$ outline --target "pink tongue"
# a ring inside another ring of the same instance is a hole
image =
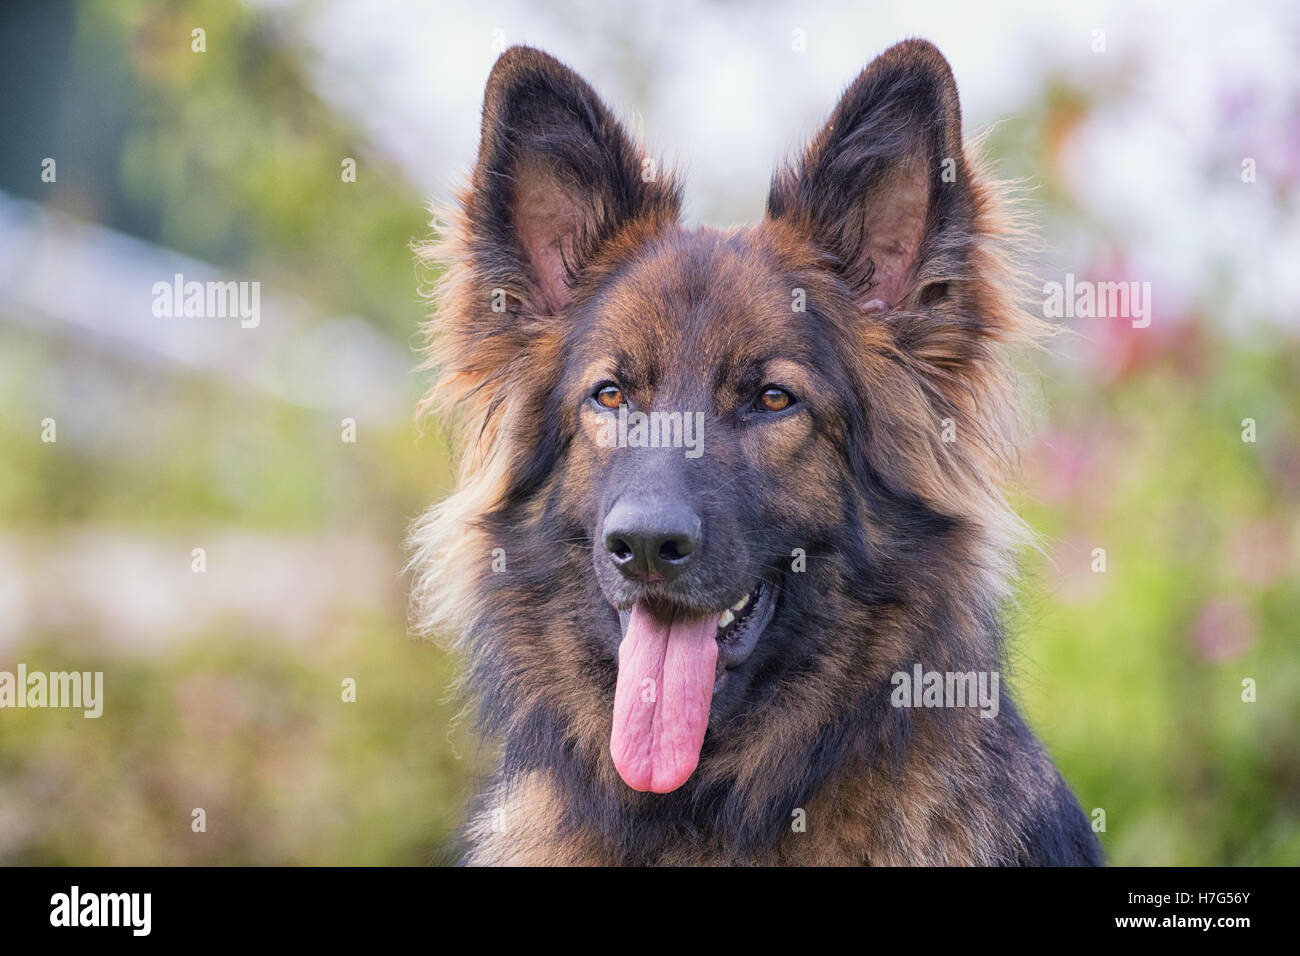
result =
[[[678,616],[669,621],[657,618],[639,601],[632,609],[627,630],[619,649],[619,668],[614,704],[610,754],[623,780],[635,790],[667,793],[681,786],[696,769],[710,711],[718,648],[715,636],[719,614],[690,618]]]

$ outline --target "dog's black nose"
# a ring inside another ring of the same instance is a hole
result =
[[[604,539],[606,548],[614,564],[628,578],[645,582],[673,580],[689,564],[701,543],[701,522],[696,512],[682,503],[638,502],[619,501],[607,515],[604,524]]]

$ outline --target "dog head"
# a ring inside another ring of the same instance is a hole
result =
[[[541,51],[514,47],[501,56],[487,84],[479,156],[470,185],[426,254],[443,272],[428,354],[439,380],[428,402],[461,424],[459,489],[418,525],[415,596],[422,626],[464,635],[488,726],[505,738],[507,770],[562,763],[621,801],[634,791],[721,793],[744,781],[751,799],[781,767],[785,794],[809,787],[845,744],[828,730],[879,699],[888,675],[942,627],[972,636],[993,612],[1011,518],[998,489],[1015,443],[1003,343],[1027,335],[1001,244],[1007,223],[963,145],[957,91],[947,62],[930,43],[909,40],[883,53],[853,83],[799,160],[774,175],[762,223],[728,231],[683,228],[675,174],[641,150],[583,79]]]

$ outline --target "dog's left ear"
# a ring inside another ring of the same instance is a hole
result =
[[[909,40],[893,46],[874,60],[848,88],[824,128],[813,138],[797,166],[779,171],[774,177],[767,204],[769,217],[798,224],[832,256],[860,304],[869,311],[882,311],[917,303],[925,304],[950,292],[946,278],[958,271],[973,218],[972,190],[963,153],[959,99],[950,67],[938,49],[924,40]]]

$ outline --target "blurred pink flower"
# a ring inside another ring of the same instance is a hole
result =
[[[1035,437],[1025,461],[1026,486],[1036,499],[1066,510],[1072,526],[1091,526],[1105,513],[1113,500],[1112,485],[1118,460],[1126,454],[1127,441],[1121,429],[1108,419],[1098,419],[1075,425],[1058,426]]]
[[[1287,534],[1277,521],[1263,519],[1252,521],[1236,530],[1230,539],[1229,548],[1231,567],[1237,577],[1258,589],[1266,589],[1276,582],[1286,571],[1289,559],[1289,543]]]
[[[1265,457],[1269,475],[1282,491],[1293,494],[1300,492],[1300,449],[1292,445],[1287,445],[1279,449],[1273,450]]]
[[[1091,347],[1092,360],[1102,381],[1113,383],[1129,378],[1159,364],[1168,363],[1183,376],[1195,379],[1206,375],[1211,357],[1206,341],[1205,320],[1185,297],[1166,285],[1157,285],[1154,290],[1147,290],[1148,325],[1136,328],[1131,317],[1100,315],[1090,318],[1082,317],[1071,320]],[[1114,248],[1088,265],[1081,273],[1078,281],[1092,283],[1095,289],[1109,283],[1128,283],[1130,288],[1152,282],[1151,275],[1139,275],[1124,249]]]
[[[1233,596],[1215,598],[1203,605],[1192,626],[1192,638],[1195,649],[1204,659],[1215,662],[1232,660],[1241,655],[1252,643],[1255,636],[1255,627],[1249,608],[1241,598]]]
[[[1072,535],[1057,543],[1052,553],[1051,570],[1048,577],[1050,590],[1056,598],[1066,604],[1083,605],[1093,602],[1103,594],[1107,580],[1106,574],[1093,569],[1097,559],[1093,550],[1099,546],[1095,538],[1084,535]]]
[[[1037,436],[1028,459],[1027,468],[1036,495],[1047,503],[1058,504],[1072,497],[1075,491],[1086,478],[1091,458],[1085,446],[1070,430],[1054,429]]]
[[[1222,126],[1229,129],[1238,127],[1257,114],[1260,99],[1258,91],[1254,86],[1246,87],[1237,87],[1222,91],[1219,102]]]

